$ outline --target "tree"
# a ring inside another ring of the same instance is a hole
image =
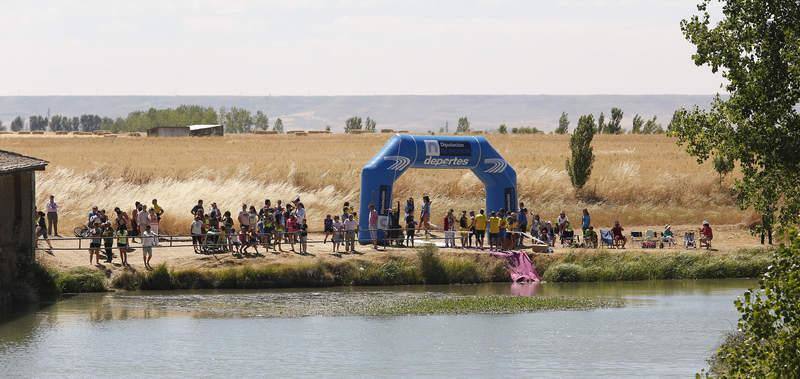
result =
[[[638,134],[642,133],[642,129],[644,122],[644,121],[640,115],[636,114],[633,119],[632,121],[632,125],[631,134]]]
[[[604,133],[605,125],[605,116],[603,112],[601,112],[598,118],[597,122],[596,133],[600,134]]]
[[[571,159],[567,159],[566,164],[566,168],[573,186],[578,191],[582,189],[590,177],[595,157],[591,143],[595,133],[596,126],[592,115],[584,115],[579,118],[578,125],[574,131],[570,139]]]
[[[466,116],[458,118],[458,121],[456,133],[469,133],[470,131],[470,123],[467,117]]]
[[[269,126],[269,121],[268,117],[260,110],[256,112],[255,117],[253,122],[256,129],[264,131],[268,130]]]
[[[543,134],[543,132],[537,128],[535,127],[513,127],[511,131],[512,134]]]
[[[376,122],[368,116],[366,120],[365,119],[364,131],[372,133],[376,132]]]
[[[681,22],[681,29],[688,41],[695,45],[694,63],[699,66],[708,65],[713,73],[720,73],[725,80],[726,98],[717,95],[708,110],[696,106],[690,109],[679,109],[676,113],[671,132],[686,149],[701,162],[713,155],[723,155],[737,162],[743,175],[735,184],[738,203],[743,208],[752,207],[762,215],[776,208],[782,222],[795,224],[800,213],[800,149],[800,116],[796,105],[800,102],[800,34],[800,3],[795,0],[728,0],[722,9],[722,19],[711,23],[708,9],[712,0],[704,0],[697,7],[699,13]]]
[[[279,133],[284,133],[284,128],[282,120],[279,118],[277,118],[274,123],[273,128],[273,130]]]
[[[31,131],[46,131],[48,124],[48,118],[37,115],[29,116],[29,127]]]
[[[713,165],[715,170],[719,176],[720,186],[723,180],[726,175],[733,171],[734,167],[734,163],[732,160],[720,155],[716,155],[713,160]]]
[[[555,134],[567,134],[570,122],[568,118],[568,114],[566,112],[562,112],[558,122],[558,126],[554,131]]]
[[[331,127],[330,125],[326,125],[325,130],[325,131],[330,132],[331,132]]]
[[[360,117],[354,116],[349,118],[348,118],[345,123],[345,133],[350,133],[357,130],[359,131],[362,130],[362,120]]]
[[[712,360],[711,374],[718,377],[745,378],[795,378],[800,377],[800,311],[800,262],[800,237],[795,229],[788,230],[788,244],[782,244],[774,253],[766,272],[759,281],[759,290],[747,290],[743,295],[734,302],[741,315],[738,322],[737,333],[719,348]]]
[[[0,120],[0,131],[6,131],[6,126],[4,125],[2,120]]]
[[[657,116],[653,116],[653,118],[646,121],[643,127],[642,132],[644,134],[660,134],[665,133],[660,123],[657,122]]]
[[[13,119],[11,124],[10,127],[11,131],[17,132],[23,129],[24,125],[24,122],[20,116],[18,116]]]
[[[608,124],[603,128],[602,127],[602,132],[606,134],[619,134],[623,133],[623,129],[621,124],[623,117],[623,112],[620,108],[614,107],[611,110],[611,118]]]
[[[501,124],[498,128],[498,132],[501,134],[507,134],[508,132],[508,130],[506,124]]]
[[[231,107],[229,111],[225,112],[223,108],[221,111],[226,113],[220,115],[220,118],[223,119],[223,124],[226,130],[227,131],[233,133],[248,133],[252,131],[254,123],[251,112],[247,109],[235,107]]]
[[[85,132],[91,132],[100,129],[100,125],[102,120],[100,116],[96,115],[86,114],[80,115],[80,122],[81,130]]]

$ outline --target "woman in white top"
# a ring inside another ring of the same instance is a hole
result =
[[[159,232],[159,220],[154,208],[150,208],[148,215],[148,221],[151,228],[151,232],[155,235],[158,236]],[[157,237],[154,240],[153,246],[159,246],[159,242]]]

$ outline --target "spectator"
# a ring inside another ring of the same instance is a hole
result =
[[[153,198],[155,199],[152,199],[152,205],[151,209],[155,212],[158,221],[160,221],[164,213],[164,211],[162,207],[157,203],[157,199]],[[157,234],[158,234],[158,230],[153,231]]]
[[[482,250],[484,247],[484,241],[487,225],[487,218],[484,209],[480,209],[479,214],[475,216],[474,231],[476,239],[476,247]]]
[[[562,234],[564,230],[564,228],[568,219],[564,211],[562,210],[557,220],[557,229],[558,235]]]
[[[117,246],[119,250],[122,264],[123,267],[129,266],[127,261],[128,245],[128,237],[127,228],[125,224],[119,224],[116,234],[117,240]]]
[[[324,220],[324,226],[323,224],[324,234],[324,239],[323,244],[326,244],[329,236],[333,237],[331,238],[332,242],[333,242],[334,230],[334,220],[330,214],[327,214]],[[338,216],[336,218],[338,221]]]
[[[237,218],[237,219],[240,224],[240,229],[245,229],[243,228],[249,227],[250,219],[246,204],[242,204],[242,206]]]
[[[584,208],[582,212],[583,213],[582,217],[582,221],[581,225],[582,231],[585,235],[587,229],[588,229],[591,224],[591,220],[590,215],[588,211],[588,209]]]
[[[89,255],[90,259],[90,266],[95,260],[97,265],[100,264],[99,260],[99,256],[101,245],[101,237],[102,232],[99,220],[95,220],[89,228],[88,232],[90,239]]]
[[[159,221],[160,219],[157,214],[155,208],[150,208],[148,216],[149,225],[151,229],[152,233],[153,233],[157,236],[159,235]],[[159,240],[160,239],[156,238],[154,242],[154,246],[159,246]]]
[[[597,234],[594,230],[593,226],[589,225],[589,227],[585,230],[583,234],[584,236],[584,241],[587,248],[597,248],[598,246],[598,238]]]
[[[51,243],[48,237],[48,229],[46,226],[45,217],[45,213],[41,212],[42,211],[37,211],[37,221],[35,235],[37,239],[37,249],[38,247],[38,238],[40,237],[45,240],[49,248],[48,252],[52,253],[53,248]]]
[[[410,215],[412,215],[412,219],[413,219],[413,215],[415,208],[414,201],[412,197],[409,197],[406,202],[404,210],[405,214],[406,217]]]
[[[137,216],[138,219],[137,222],[139,226],[140,232],[143,233],[146,228],[146,226],[149,226],[149,212],[147,211],[147,207],[143,204],[141,204]]]
[[[369,209],[368,222],[369,232],[373,245],[373,249],[377,249],[378,235],[377,237],[378,221],[378,213],[374,205],[375,204],[370,204]]]
[[[423,203],[421,211],[421,215],[420,220],[421,220],[421,224],[425,232],[425,237],[430,236],[430,232],[431,224],[430,226],[431,206],[431,200],[426,194],[423,198]]]
[[[300,229],[299,233],[300,237],[300,253],[304,255],[308,254],[307,247],[308,230],[308,226],[305,220],[304,219],[300,225]]]
[[[306,220],[306,211],[303,203],[298,201],[296,207],[297,205],[297,209],[295,211],[295,215],[297,219],[298,225],[302,225]]]
[[[103,240],[105,251],[106,259],[106,263],[112,263],[113,259],[113,245],[115,233],[109,221],[102,225],[102,232]]]
[[[713,232],[710,226],[709,222],[704,220],[702,226],[700,230],[700,241],[701,247],[704,246],[708,249],[711,248],[710,244],[713,239]]]
[[[143,258],[144,264],[147,269],[152,269],[150,262],[152,258],[152,249],[155,245],[157,236],[151,229],[150,225],[145,225],[144,231],[142,234],[142,240]]]
[[[627,240],[623,233],[624,229],[621,225],[619,221],[615,221],[614,226],[611,230],[613,236],[614,244],[622,248],[626,248],[625,247]]]
[[[528,212],[527,208],[522,207],[517,217],[517,224],[515,230],[517,238],[517,244],[516,242],[517,247],[522,247],[524,240],[524,233],[528,231]],[[520,203],[521,207],[524,203]]]
[[[453,209],[450,209],[447,213],[443,221],[445,242],[445,248],[450,247],[455,249],[455,224],[456,222]]]
[[[201,216],[206,212],[204,212],[203,201],[201,198],[193,208],[192,207],[191,214],[196,217],[199,213]]]
[[[499,250],[500,219],[495,212],[491,212],[490,217],[488,221],[489,227],[489,236],[490,250]]]
[[[200,214],[196,215],[194,220],[191,224],[190,229],[194,251],[195,253],[199,253],[202,251],[203,241],[203,224]]]
[[[541,234],[541,230],[543,225],[541,221],[539,214],[535,214],[531,223],[530,233],[533,238],[537,239],[542,240]]]
[[[458,222],[459,224],[460,240],[462,249],[466,248],[468,244],[467,242],[469,238],[470,232],[470,224],[469,219],[467,216],[467,210],[463,210]]]
[[[664,230],[662,233],[662,243],[665,243],[671,246],[675,244],[674,238],[674,234],[671,229],[671,225],[667,224],[666,226],[665,224]]]
[[[60,238],[58,231],[58,210],[59,206],[57,204],[54,200],[54,195],[50,195],[49,200],[46,204],[46,209],[47,227],[47,231],[49,235],[53,235]]]
[[[333,249],[332,251],[334,254],[339,253],[339,249],[343,238],[344,230],[344,226],[340,219],[339,215],[334,215],[331,224],[332,239]],[[327,231],[326,233],[326,240],[327,238]],[[325,221],[327,222],[328,217]],[[330,215],[327,216],[330,217]],[[327,229],[327,223],[326,226]]]
[[[414,239],[415,235],[416,223],[413,217],[413,213],[409,213],[406,217],[406,246],[414,247]]]
[[[138,223],[139,217],[138,217],[141,206],[137,200],[133,209],[132,209],[130,221],[131,223],[131,228],[129,234],[132,238],[131,237],[132,242],[136,243],[135,237],[140,235],[139,225]]]
[[[354,214],[349,214],[348,219],[344,222],[345,234],[346,252],[355,252],[355,233],[357,229],[357,223],[354,219]]]

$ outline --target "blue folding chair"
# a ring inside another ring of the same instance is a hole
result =
[[[610,230],[601,229],[600,232],[601,245],[604,247],[614,248],[614,243],[613,236]]]

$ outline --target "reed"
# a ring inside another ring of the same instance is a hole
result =
[[[545,281],[554,282],[573,282],[686,279],[754,278],[763,274],[770,263],[770,251],[762,249],[748,249],[722,253],[699,251],[638,251],[578,250],[565,253],[548,255],[537,254],[532,260]]]
[[[623,302],[619,300],[585,298],[553,297],[490,296],[465,296],[463,297],[438,297],[418,299],[410,299],[394,303],[371,306],[364,310],[365,315],[376,316],[417,315],[460,314],[498,314],[561,310],[582,310],[611,307],[623,307]]]
[[[46,159],[51,163],[45,172],[38,174],[37,195],[41,202],[50,194],[55,194],[62,207],[61,224],[68,227],[84,222],[85,214],[93,204],[111,211],[116,205],[129,211],[136,200],[148,203],[154,197],[167,210],[161,229],[171,233],[185,233],[190,222],[190,209],[197,199],[217,202],[223,210],[238,210],[242,203],[262,205],[265,198],[288,200],[299,194],[309,212],[312,230],[321,230],[323,215],[340,213],[343,202],[359,203],[360,168],[377,152],[391,135],[372,132],[364,135],[310,134],[303,138],[285,135],[240,135],[217,138],[99,138],[95,136],[55,135],[32,136],[6,135],[0,137],[2,148]],[[493,145],[517,171],[520,198],[530,210],[552,220],[563,209],[576,219],[581,208],[588,208],[596,225],[609,225],[617,219],[628,225],[693,224],[705,218],[716,224],[748,223],[753,220],[751,212],[738,209],[730,189],[730,176],[720,185],[718,177],[709,164],[699,165],[670,138],[660,135],[597,136],[593,144],[596,157],[593,173],[580,200],[572,188],[564,164],[569,152],[567,135],[486,135]],[[483,203],[483,186],[471,172],[458,170],[412,170],[399,178],[395,186],[394,199],[417,198],[429,193],[433,201],[434,221],[443,218],[447,209],[479,209]]]

